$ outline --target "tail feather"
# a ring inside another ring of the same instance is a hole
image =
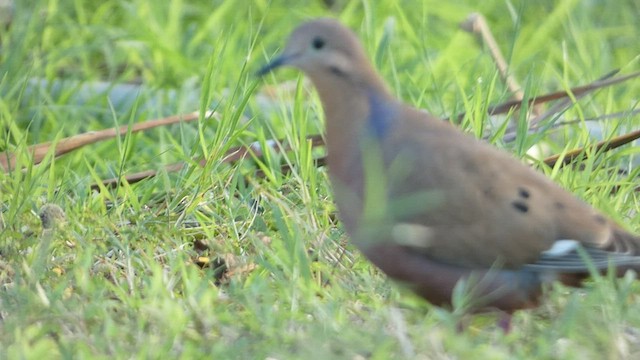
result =
[[[633,256],[640,256],[640,236],[631,233],[625,230],[618,226],[613,229],[611,240],[611,245],[604,250],[613,252],[620,253]]]

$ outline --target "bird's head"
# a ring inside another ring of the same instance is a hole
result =
[[[368,64],[364,50],[354,33],[336,20],[327,18],[323,18],[305,23],[296,28],[290,37],[286,46],[281,55],[262,68],[257,74],[261,76],[277,68],[284,66],[290,66],[300,69],[312,78],[328,76],[337,76],[354,80],[362,76],[362,67]]]

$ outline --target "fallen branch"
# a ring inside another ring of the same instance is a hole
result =
[[[64,138],[56,142],[49,142],[33,145],[29,147],[28,152],[32,154],[33,158],[33,164],[37,164],[41,163],[48,153],[54,148],[53,154],[56,158],[60,156],[83,147],[94,143],[124,135],[130,131],[134,133],[147,130],[152,128],[196,120],[200,117],[198,112],[195,112],[187,114],[170,116],[165,118],[133,124],[130,130],[128,124],[117,128],[112,128],[96,131],[92,131]],[[0,166],[6,172],[15,169],[16,161],[16,155],[6,152],[0,155]],[[206,112],[205,117],[213,116],[215,112]]]
[[[587,150],[591,150],[595,152],[605,152],[619,147],[629,143],[639,138],[640,138],[640,129],[608,140],[601,141],[596,144],[572,150],[566,153],[553,155],[543,160],[545,164],[551,167],[555,166],[558,161],[561,161],[562,165],[566,165],[572,162],[581,156],[587,156]]]

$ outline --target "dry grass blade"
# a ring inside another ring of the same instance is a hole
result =
[[[591,122],[604,121],[621,118],[622,117],[629,117],[633,116],[640,115],[640,109],[635,109],[633,110],[629,110],[612,113],[602,115],[594,117],[590,117],[582,119],[575,118],[570,120],[561,121],[553,124],[553,128],[584,122]]]
[[[619,70],[615,70],[599,79],[589,84],[572,88],[568,90],[555,92],[529,99],[527,102],[529,106],[540,104],[559,99],[565,98],[573,94],[573,96],[578,96],[583,95],[597,89],[620,83],[640,76],[640,72],[636,72],[622,76],[613,78],[612,76],[616,74]],[[522,101],[508,101],[506,102],[489,108],[488,113],[492,115],[507,113],[513,109],[519,109],[522,105]],[[464,116],[464,113],[458,116]]]
[[[229,149],[222,159],[222,163],[232,163],[243,159],[252,154],[257,157],[263,157],[263,151],[258,143],[255,142],[247,146],[239,146]],[[155,170],[148,170],[128,175],[123,178],[113,178],[102,181],[102,185],[108,187],[114,187],[122,181],[126,181],[130,184],[138,182],[142,180],[154,177],[159,173]],[[169,172],[176,172],[182,170],[187,164],[182,162],[168,165],[164,167],[164,171]],[[313,135],[306,138],[312,142],[312,147],[315,147],[324,145],[324,141],[321,135]],[[287,151],[291,150],[290,146],[283,147],[275,146],[284,140],[275,141],[271,140],[266,143],[276,151]],[[204,159],[196,159],[198,166],[205,166],[206,160]],[[283,165],[281,170],[285,173],[290,171],[289,165]],[[92,184],[91,187],[94,191],[100,188],[100,184]],[[316,160],[316,164],[320,165],[324,164],[323,158]],[[264,173],[258,171],[256,176],[260,177],[264,177]]]
[[[589,94],[589,93],[598,89],[598,87],[596,87],[571,97],[565,97],[560,101],[556,103],[541,114],[538,115],[529,121],[529,128],[530,132],[537,132],[540,128],[540,123],[548,119],[557,114],[560,114],[570,107],[574,102]],[[507,131],[503,137],[504,142],[510,142],[515,140],[517,135],[517,130],[513,129]],[[613,71],[597,80],[593,84],[607,80],[617,73],[617,71]],[[629,112],[622,112],[618,114],[624,114]],[[544,98],[547,95],[543,95]],[[552,120],[556,121],[557,119]]]
[[[572,150],[564,154],[559,154],[548,157],[542,161],[546,164],[551,167],[555,166],[558,161],[561,161],[564,166],[572,162],[576,159],[582,156],[586,156],[585,149],[591,148],[597,152],[601,151],[604,152],[617,148],[640,138],[640,129],[608,140],[602,141],[596,144]]]
[[[529,106],[539,105],[544,103],[569,97],[571,94],[575,97],[579,97],[587,94],[595,90],[620,83],[640,76],[640,72],[636,72],[622,76],[613,78],[620,70],[614,70],[595,81],[586,85],[582,85],[565,90],[550,93],[531,98],[526,101]],[[500,104],[488,107],[487,115],[493,115],[506,114],[513,110],[517,110],[522,107],[524,101],[520,100],[512,100]],[[461,121],[466,114],[465,111],[451,118]]]
[[[88,132],[61,139],[59,142],[48,142],[30,146],[28,151],[33,155],[33,164],[39,164],[51,150],[54,146],[54,156],[58,157],[87,145],[124,135],[129,131],[129,126],[122,126],[120,127]],[[194,112],[186,114],[170,116],[165,118],[148,121],[134,124],[131,128],[132,133],[143,131],[157,127],[196,120],[200,117],[198,112]],[[9,153],[4,153],[0,158],[0,166],[6,172],[15,169],[16,159],[16,155]],[[213,115],[212,111],[204,116],[209,117]]]
[[[460,26],[464,30],[478,36],[478,40],[483,44],[486,45],[500,75],[510,91],[513,93],[513,102],[521,102],[524,98],[524,93],[521,87],[508,69],[508,65],[492,33],[484,16],[478,13],[472,13],[467,18]],[[535,108],[533,110],[535,114],[539,114],[539,109]]]

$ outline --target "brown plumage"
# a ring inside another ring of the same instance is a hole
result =
[[[368,61],[364,50],[354,34],[334,19],[321,19],[302,24],[293,32],[282,55],[260,71],[262,75],[279,66],[293,66],[303,71],[312,81],[320,96],[326,118],[329,172],[341,218],[353,242],[370,260],[391,277],[408,285],[418,294],[436,305],[450,304],[455,285],[464,280],[473,301],[468,310],[497,308],[507,312],[537,306],[543,283],[557,280],[574,287],[590,274],[579,249],[591,256],[593,267],[604,272],[611,264],[620,275],[628,269],[640,269],[640,238],[627,232],[615,223],[547,178],[506,153],[464,134],[450,124],[402,103],[393,97]]]

